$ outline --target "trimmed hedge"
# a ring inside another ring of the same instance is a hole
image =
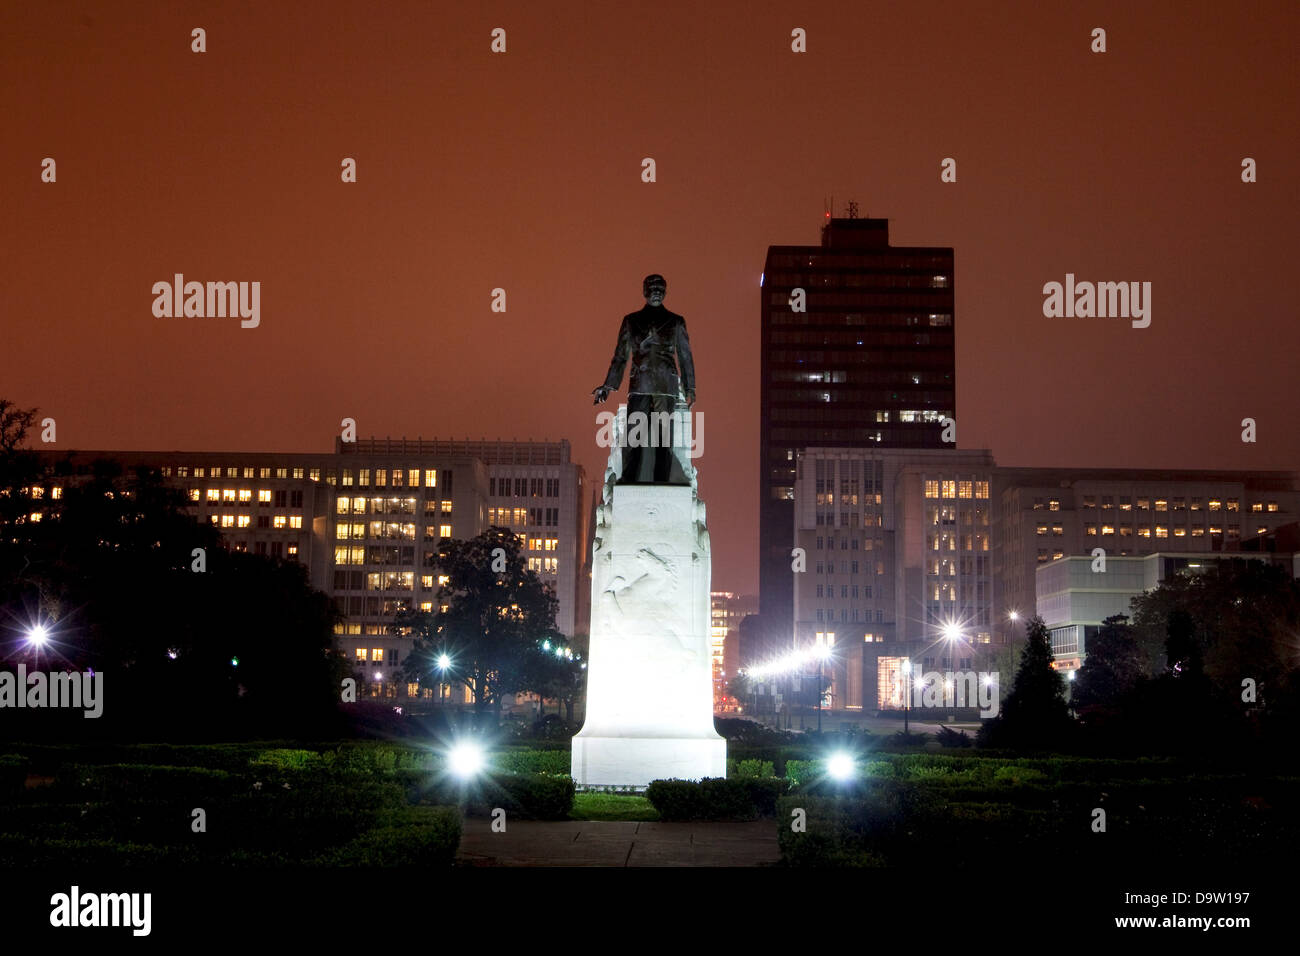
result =
[[[490,765],[496,772],[512,774],[540,773],[567,777],[571,772],[571,752],[566,749],[513,749],[497,752],[490,757]]]
[[[1153,857],[1186,865],[1279,864],[1300,840],[1300,798],[1291,781],[1194,776],[1178,780],[1141,781],[1117,786],[1078,783],[1005,785],[982,788],[942,786],[920,779],[863,781],[848,795],[830,796],[802,791],[778,801],[778,828],[783,861],[790,865],[835,866],[883,865],[924,869],[943,859],[955,866],[1048,867],[1064,856],[1076,867],[1138,867]],[[792,812],[801,809],[806,813],[806,832],[791,831]],[[1095,809],[1106,810],[1106,833],[1092,831]]]
[[[1,754],[0,759],[0,796],[8,796],[22,792],[25,787],[29,764],[29,760],[25,756],[17,754]]]
[[[772,816],[776,811],[777,799],[788,790],[788,782],[780,778],[705,778],[699,781],[670,779],[652,781],[645,792],[647,798],[665,821],[711,820],[718,821],[747,821]]]
[[[569,776],[550,776],[538,774],[496,774],[482,779],[469,793],[469,812],[488,814],[495,808],[505,809],[508,815],[540,820],[567,820],[572,810],[576,790],[574,781]]]
[[[447,868],[454,863],[462,831],[460,815],[454,807],[421,807],[386,813],[383,818],[384,825],[365,832],[343,846],[323,854],[317,860],[318,865],[356,867],[398,867]]]
[[[103,765],[68,765],[61,768],[56,778],[56,786],[60,791],[81,799],[122,800],[144,799],[154,802],[188,799],[217,798],[233,793],[241,784],[240,779],[226,771],[194,767],[118,764]]]
[[[740,759],[728,758],[727,763],[727,778],[769,778],[777,776],[774,767],[774,762],[769,760],[753,759]]]

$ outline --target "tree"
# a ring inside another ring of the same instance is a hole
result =
[[[337,615],[331,598],[310,587],[305,568],[295,562],[224,550],[218,530],[188,514],[183,493],[165,484],[157,470],[141,469],[128,478],[119,462],[102,460],[92,463],[89,476],[38,477],[35,487],[63,489],[57,501],[50,490],[27,499],[31,508],[41,501],[42,519],[8,526],[0,550],[5,572],[0,592],[11,653],[28,653],[23,631],[38,621],[48,626],[51,640],[42,651],[42,668],[103,671],[109,702],[94,728],[135,736],[162,734],[173,738],[327,731],[338,707],[340,672],[332,636]],[[195,570],[193,551],[203,549],[205,570]]]
[[[1001,705],[1001,714],[983,723],[980,733],[982,743],[1026,749],[1058,748],[1068,743],[1074,726],[1065,701],[1065,685],[1060,673],[1052,667],[1052,655],[1049,631],[1041,617],[1035,616],[1026,621],[1026,641],[1022,650],[1013,688]]]
[[[1243,676],[1265,681],[1287,673],[1295,667],[1293,652],[1294,635],[1300,626],[1300,585],[1284,568],[1257,560],[1224,560],[1198,573],[1181,572],[1165,579],[1160,586],[1133,599],[1133,628],[1138,646],[1145,648],[1150,675],[1169,673],[1188,676],[1204,674],[1221,695],[1237,696]]]
[[[585,690],[589,641],[589,635],[579,633],[568,639],[556,630],[547,641],[551,647],[543,647],[535,674],[535,686],[527,688],[537,693],[542,700],[555,699],[565,706],[565,720],[573,724],[575,703]],[[556,648],[568,650],[568,654],[556,654]]]
[[[1111,615],[1103,621],[1098,633],[1087,641],[1086,657],[1071,688],[1071,703],[1077,712],[1117,706],[1122,698],[1129,693],[1145,675],[1144,656],[1137,647],[1126,615]]]
[[[38,414],[38,408],[20,409],[10,400],[0,399],[0,526],[8,527],[26,516],[30,503],[26,490],[40,475],[39,459],[34,452],[23,447]]]
[[[554,633],[557,599],[532,570],[526,568],[519,539],[510,529],[493,526],[470,540],[445,540],[434,567],[448,580],[438,591],[439,612],[405,612],[397,622],[412,629],[416,645],[404,668],[409,679],[438,680],[437,662],[444,653],[452,660],[445,679],[465,685],[474,697],[476,711],[481,717],[490,705],[498,712],[505,696],[532,688],[545,664],[539,658],[539,644]]]

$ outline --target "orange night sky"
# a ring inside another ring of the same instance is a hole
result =
[[[715,587],[752,591],[757,585],[759,278],[768,244],[817,244],[825,196],[891,222],[891,243],[955,247],[958,447],[992,449],[1000,465],[1299,468],[1295,225],[1300,208],[1297,58],[1300,6],[1293,3],[849,3],[496,4],[390,3],[9,3],[0,8],[2,396],[57,418],[59,448],[328,451],[344,416],[357,419],[359,436],[568,438],[593,482],[604,468],[590,392],[604,376],[621,316],[639,308],[644,274],[667,276],[667,307],[687,317],[706,432],[700,491],[709,507]],[[1138,330],[1122,319],[1044,318],[1042,286],[1070,272],[1080,280],[1152,282],[1152,326]],[[152,284],[179,272],[196,281],[261,281],[261,326],[242,330],[237,319],[154,318]],[[1241,443],[1241,418],[1258,420],[1258,444]],[[1090,32],[1105,27],[1109,52],[1090,53]],[[342,158],[357,159],[358,183],[340,182]],[[942,158],[957,159],[958,182],[940,183]],[[190,52],[191,28],[207,30],[207,53]],[[790,52],[792,28],[807,30],[808,53]],[[1258,161],[1258,183],[1241,183],[1242,158]],[[640,182],[641,158],[656,159],[658,182]],[[507,290],[508,313],[489,311],[494,287]],[[494,27],[507,30],[507,53],[489,52]],[[42,158],[57,160],[57,183],[41,183]]]

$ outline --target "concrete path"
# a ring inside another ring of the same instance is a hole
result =
[[[490,818],[465,818],[457,863],[461,865],[538,867],[563,866],[626,867],[678,866],[737,867],[772,865],[780,858],[774,821],[743,823],[690,823],[565,821],[561,822],[507,821],[506,833],[492,833]]]

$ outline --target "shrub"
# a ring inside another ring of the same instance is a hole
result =
[[[727,764],[727,778],[771,778],[776,776],[773,761],[757,759],[728,759]]]
[[[938,743],[944,747],[952,747],[967,748],[972,746],[974,740],[964,731],[959,731],[947,726],[940,726],[935,736]]]
[[[250,770],[274,770],[289,771],[317,770],[325,768],[325,762],[321,755],[313,751],[296,749],[271,749],[257,754],[249,764]]]
[[[797,785],[809,783],[825,774],[823,761],[805,760],[792,760],[786,760],[785,768],[786,778],[793,784]]]
[[[498,807],[505,809],[509,815],[542,820],[567,820],[573,807],[575,783],[569,776],[554,776],[539,774],[495,774],[464,790],[466,800],[473,813],[484,813]]]
[[[325,767],[340,773],[362,773],[371,774],[387,772],[397,768],[398,755],[396,750],[388,746],[344,745],[335,750],[321,755]]]
[[[1047,775],[1042,771],[1029,767],[1013,765],[999,767],[994,774],[994,781],[1000,784],[1022,785],[1039,783],[1047,780]]]
[[[780,778],[705,778],[697,782],[673,779],[653,781],[647,789],[646,796],[664,821],[715,820],[721,821],[736,820],[746,821],[775,815],[777,800],[788,790],[789,782]]]
[[[491,756],[491,765],[497,772],[513,774],[541,773],[568,777],[571,771],[571,753],[567,750],[542,750],[529,748],[501,751]]]
[[[753,820],[758,814],[749,793],[741,780],[728,781],[724,778],[705,778],[699,781],[673,779],[652,781],[646,790],[646,796],[664,821],[717,820]]]
[[[863,803],[834,798],[800,796],[783,798],[778,801],[779,834],[778,839],[783,865],[807,867],[879,867],[887,865],[881,854],[871,852],[866,846],[865,839],[867,806]],[[804,832],[795,832],[790,825],[796,811],[802,811],[805,818]]]
[[[0,758],[0,797],[21,792],[25,787],[29,764],[28,759],[24,756],[16,754],[2,754]]]
[[[461,836],[461,817],[455,807],[422,807],[387,813],[380,819],[384,825],[362,833],[347,844],[322,854],[315,860],[319,865],[349,867],[448,867],[453,864]]]
[[[759,778],[742,778],[738,781],[743,785],[758,816],[768,818],[775,816],[778,800],[789,791],[789,781],[783,778],[768,776]]]
[[[81,867],[105,870],[132,867],[157,867],[196,862],[196,852],[187,848],[153,846],[123,842],[118,840],[46,839],[24,837],[20,835],[0,835],[0,867],[15,868]]]
[[[210,770],[206,768],[123,764],[111,764],[102,766],[70,765],[62,767],[56,779],[56,786],[80,799],[119,800],[123,801],[142,800],[157,803],[184,801],[193,798],[214,798],[234,792],[240,784],[239,778],[223,770]]]

